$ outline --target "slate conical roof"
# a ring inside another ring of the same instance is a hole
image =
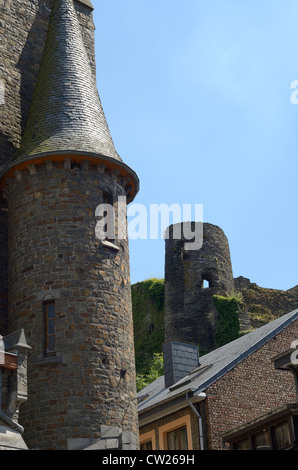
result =
[[[47,38],[30,112],[21,143],[20,147],[15,156],[15,161],[38,154],[48,152],[78,151],[102,155],[121,161],[115,149],[102,107],[87,53],[82,36],[81,29],[75,8],[72,0],[54,0]]]

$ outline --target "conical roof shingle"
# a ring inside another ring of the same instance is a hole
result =
[[[72,0],[55,0],[50,21],[48,34],[29,116],[24,132],[20,147],[14,158],[16,162],[20,159],[47,152],[79,151],[101,155],[120,161],[122,161],[115,149],[101,103],[87,53],[82,36],[81,29],[75,8]]]

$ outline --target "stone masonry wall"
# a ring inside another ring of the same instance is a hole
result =
[[[9,210],[9,330],[24,328],[28,343],[32,347],[28,368],[28,402],[21,410],[20,421],[25,429],[24,439],[29,448],[52,449],[64,449],[85,441],[89,443],[100,438],[100,425],[115,427],[137,436],[136,388],[128,247],[128,240],[115,240],[118,249],[105,247],[95,235],[95,209],[103,200],[103,190],[110,189],[116,202],[119,195],[125,195],[124,187],[109,173],[99,173],[96,165],[73,165],[67,160],[59,163],[47,162],[18,173],[11,182],[8,190]],[[43,344],[44,333],[43,302],[54,298],[56,311],[56,357],[44,357]]]
[[[292,341],[298,338],[298,319],[295,322],[264,345],[212,385],[207,390],[207,413],[209,442],[207,447],[211,450],[219,450],[223,448],[222,435],[238,426],[249,422],[287,403],[296,403],[296,398],[294,378],[290,372],[275,370],[272,358],[290,348]]]
[[[242,277],[234,278],[235,290],[240,292],[242,296],[241,317],[245,316],[247,319],[247,327],[243,329],[257,328],[297,308],[298,306],[298,292],[296,288],[288,289],[290,290],[282,290],[266,288],[261,287],[254,283],[250,282],[250,280],[241,276]]]
[[[8,252],[7,217],[7,203],[4,199],[0,198],[0,335],[5,336],[7,333],[8,309],[8,275],[7,271],[8,257]]]
[[[173,226],[171,227],[169,239],[166,239],[165,270],[165,323],[166,341],[175,340],[198,344],[203,352],[214,348],[215,344],[214,336],[218,316],[212,300],[213,295],[225,295],[232,292],[234,288],[233,276],[228,241],[223,231],[215,225],[203,223],[203,246],[198,250],[185,250],[185,238],[179,239],[173,239]],[[209,281],[209,287],[203,288],[203,280]]]
[[[27,118],[46,38],[53,0],[0,0],[0,74],[1,86],[4,85],[4,103],[0,103],[0,166],[11,159],[20,142],[21,137]],[[6,204],[0,195],[0,332],[6,335],[7,299],[7,272],[5,259],[7,258],[6,209]],[[79,1],[74,1],[82,29],[83,35],[91,66],[95,77],[94,28],[92,10]]]

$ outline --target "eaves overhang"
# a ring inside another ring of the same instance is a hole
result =
[[[189,406],[189,401],[193,404],[202,401],[206,398],[206,394],[202,393],[195,395],[190,387],[188,390],[185,390],[178,395],[176,395],[171,398],[166,399],[159,403],[145,409],[139,413],[139,425],[140,427],[162,418],[168,415],[176,412]]]
[[[3,166],[0,170],[0,189],[3,187],[7,178],[13,178],[17,170],[21,171],[25,170],[28,166],[33,164],[37,166],[40,165],[49,160],[56,162],[62,161],[66,158],[70,158],[73,163],[79,163],[86,160],[93,164],[97,165],[104,164],[107,170],[118,170],[119,176],[128,179],[128,195],[127,199],[128,203],[133,201],[139,190],[139,179],[135,172],[127,165],[123,162],[107,156],[92,153],[68,150],[56,152],[54,151],[41,153],[27,157],[18,158],[18,160],[12,161]]]

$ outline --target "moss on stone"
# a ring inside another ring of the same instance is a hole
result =
[[[132,303],[134,326],[135,348],[136,366],[137,374],[148,374],[151,361],[155,353],[161,353],[164,340],[164,279],[150,279],[145,281],[132,285]]]
[[[240,333],[239,310],[239,300],[236,298],[219,296],[215,295],[213,298],[213,302],[218,312],[219,316],[217,327],[215,334],[216,343],[218,347],[222,346],[240,337]]]

